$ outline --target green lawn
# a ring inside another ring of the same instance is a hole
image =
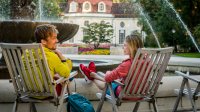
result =
[[[178,56],[185,57],[197,58],[200,58],[200,53],[177,53],[174,55]]]

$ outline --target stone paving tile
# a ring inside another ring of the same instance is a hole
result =
[[[38,112],[54,112],[56,107],[52,104],[46,103],[37,103],[36,106]],[[0,103],[0,112],[12,112],[12,109],[13,103]],[[18,109],[20,109],[16,112],[29,112],[29,105],[27,103],[24,103],[20,104]],[[127,105],[123,105],[120,107],[119,108],[119,112],[132,112],[132,107],[133,109],[134,103],[133,106]],[[106,102],[103,107],[102,112],[112,112],[112,109],[111,104],[109,104]],[[150,110],[145,110],[144,107],[145,105],[142,104],[141,107],[140,107],[138,112],[154,112]],[[92,103],[95,109],[97,108],[98,102],[99,101],[92,101]],[[159,112],[171,112],[171,110],[163,110],[159,108]],[[63,108],[62,112],[67,112],[66,109],[66,102],[63,107]],[[193,112],[191,111],[181,111],[184,112]],[[196,111],[199,112],[200,112],[200,111]]]

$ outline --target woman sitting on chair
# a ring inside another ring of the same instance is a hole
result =
[[[105,75],[105,78],[100,77],[96,72],[96,67],[94,63],[95,62],[90,62],[88,66],[89,67],[87,67],[82,64],[80,64],[79,68],[81,72],[85,77],[86,82],[90,83],[91,81],[95,83],[95,84],[99,89],[103,90],[105,87],[106,82],[111,82],[117,79],[119,79],[123,84],[126,77],[131,66],[133,60],[136,54],[138,48],[142,48],[143,46],[143,44],[141,38],[138,34],[137,34],[134,33],[128,36],[127,36],[123,46],[124,54],[129,56],[129,58],[122,61],[122,62],[118,67],[111,71],[107,71]],[[118,96],[121,90],[121,86],[118,85],[114,83],[112,83],[112,89],[114,90],[116,98]],[[108,94],[110,94],[108,90],[107,93]]]

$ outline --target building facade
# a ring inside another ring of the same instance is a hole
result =
[[[116,45],[117,44],[123,44],[123,42],[126,36],[130,34],[133,30],[138,30],[140,33],[141,27],[136,24],[138,20],[135,16],[134,12],[134,8],[132,4],[124,3],[116,3],[111,0],[68,0],[67,7],[67,11],[65,15],[64,16],[63,21],[65,22],[77,24],[79,25],[79,30],[75,36],[67,42],[78,43],[82,43],[84,32],[82,28],[87,26],[89,24],[95,22],[99,23],[103,22],[111,24],[113,27],[114,32],[113,33],[113,37],[111,43]]]

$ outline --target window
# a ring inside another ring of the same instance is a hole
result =
[[[106,12],[106,6],[104,2],[99,2],[98,5],[98,12]]]
[[[125,30],[119,30],[119,44],[123,44],[125,39]]]
[[[68,41],[71,43],[74,43],[74,38],[72,38]]]
[[[84,26],[88,26],[89,25],[89,21],[85,21],[84,24]]]
[[[120,27],[123,28],[124,28],[125,24],[124,22],[120,22]]]
[[[84,7],[85,10],[89,10],[89,7],[90,9],[89,3],[86,3]]]
[[[105,24],[105,21],[101,21],[101,24]]]
[[[91,12],[91,3],[87,1],[83,3],[83,6],[82,11],[85,12]]]
[[[83,30],[83,36],[87,36],[88,34],[89,33],[85,30]]]
[[[70,3],[70,8],[69,12],[77,12],[77,3],[73,1]]]

